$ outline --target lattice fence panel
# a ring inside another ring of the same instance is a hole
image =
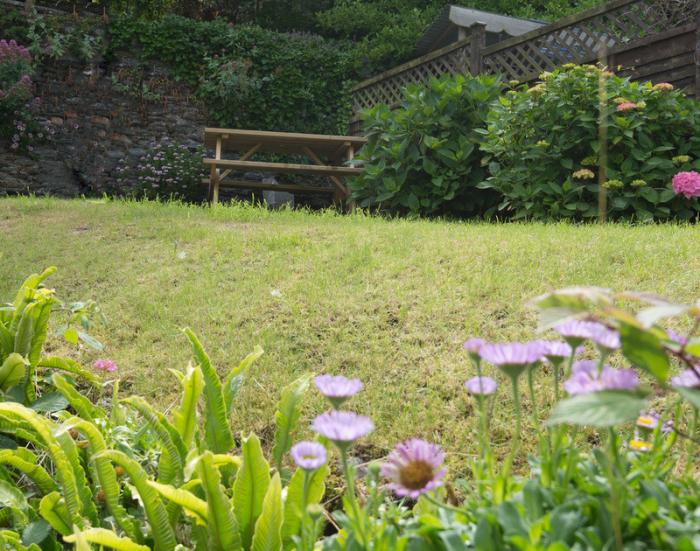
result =
[[[465,42],[457,48],[451,50],[440,56],[430,58],[417,65],[410,62],[406,64],[406,69],[402,70],[400,66],[391,71],[391,75],[382,80],[354,90],[353,95],[354,108],[356,112],[381,104],[393,106],[401,102],[404,88],[409,84],[426,84],[434,78],[447,74],[463,73],[469,70],[469,64],[471,49],[469,42]]]
[[[501,74],[505,79],[526,82],[535,78],[541,73],[566,63],[583,63],[595,61],[603,44],[609,49],[688,23],[700,14],[700,0],[639,0],[591,17],[581,19],[528,40],[513,44],[483,56],[483,71]]]

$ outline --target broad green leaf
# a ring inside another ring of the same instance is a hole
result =
[[[303,512],[302,510],[304,479],[305,477],[303,469],[297,469],[291,479],[287,487],[284,508],[284,520],[282,530],[283,541],[285,550],[293,549],[294,545],[292,537],[299,534]],[[325,492],[325,479],[330,472],[328,466],[324,466],[312,473],[308,488],[308,504],[319,504]]]
[[[14,484],[0,478],[0,506],[18,510],[21,511],[25,511],[28,509],[29,505],[23,491]]]
[[[627,323],[620,324],[620,333],[622,345],[622,351],[625,356],[632,364],[640,367],[646,370],[660,381],[665,382],[668,378],[670,367],[669,359],[658,336],[649,331],[645,331]]]
[[[569,424],[583,426],[610,427],[635,420],[646,405],[646,397],[640,393],[609,390],[573,396],[557,403],[547,423],[548,425]]]
[[[221,477],[218,469],[214,465],[212,453],[208,451],[200,456],[197,470],[206,496],[208,511],[208,522],[209,540],[214,550],[221,551],[234,551],[242,549],[238,523],[232,510],[230,501],[226,495],[221,484]]]
[[[205,437],[209,450],[215,453],[226,453],[234,447],[234,439],[227,413],[221,381],[209,358],[198,339],[188,327],[183,330],[192,344],[194,358],[202,370],[204,383],[205,419]]]
[[[35,411],[42,413],[50,413],[65,410],[69,405],[68,401],[61,393],[53,392],[45,395],[31,403],[30,408]]]
[[[281,491],[281,482],[279,473],[275,473],[269,485],[263,502],[262,511],[256,523],[252,545],[252,551],[279,551],[282,545],[281,530],[283,521]]]
[[[637,313],[637,318],[645,328],[650,328],[657,322],[662,319],[670,317],[675,317],[684,313],[690,308],[683,305],[669,305],[655,306],[643,309]]]
[[[14,352],[9,354],[0,367],[0,390],[5,392],[20,382],[26,374],[28,363],[23,356]]]
[[[143,545],[139,545],[132,540],[126,537],[121,537],[110,530],[102,528],[89,528],[78,533],[67,535],[62,538],[68,543],[76,543],[81,538],[90,543],[114,549],[118,551],[150,551],[150,547]]]
[[[292,445],[293,437],[292,433],[298,422],[301,411],[302,400],[309,386],[310,380],[312,375],[308,374],[301,377],[286,387],[283,391],[275,413],[276,433],[275,431],[274,445],[272,453],[276,468],[278,472],[282,470],[282,462],[284,455],[288,452]]]
[[[80,340],[90,347],[96,350],[100,351],[104,349],[104,345],[99,341],[87,333],[82,331],[77,331],[77,334]]]
[[[44,541],[51,531],[52,527],[47,522],[42,519],[39,519],[27,525],[23,531],[21,540],[22,544],[28,546],[33,544],[37,545]]]
[[[234,511],[240,530],[243,547],[247,550],[251,545],[255,523],[260,515],[264,499],[270,482],[269,465],[264,456],[258,437],[252,433],[243,443],[242,450],[242,465],[237,473],[233,488],[233,499]]]

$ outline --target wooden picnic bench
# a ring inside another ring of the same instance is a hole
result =
[[[202,181],[209,185],[211,203],[218,203],[220,186],[244,189],[262,189],[303,193],[334,193],[335,200],[340,201],[347,199],[348,193],[343,178],[361,173],[363,169],[347,165],[354,157],[356,150],[367,142],[364,137],[276,132],[249,130],[211,128],[204,128],[204,145],[214,151],[214,158],[204,158],[204,164],[210,166],[210,177]],[[253,171],[279,173],[305,174],[327,176],[333,184],[332,188],[291,184],[281,184],[239,179],[228,178],[234,171],[239,172]],[[311,164],[259,161],[252,160],[253,156],[260,153],[272,153],[285,155],[304,156],[310,160]],[[236,159],[222,159],[223,153],[235,153],[240,156]]]

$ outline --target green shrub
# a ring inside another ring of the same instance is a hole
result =
[[[384,106],[377,106],[364,114],[364,121],[368,142],[358,156],[364,162],[365,172],[350,183],[353,197],[362,207],[379,206],[393,211],[415,214],[442,214],[470,216],[488,213],[495,203],[495,194],[475,188],[487,175],[481,161],[480,144],[488,110],[501,91],[501,84],[496,78],[489,76],[470,77],[458,75],[433,81],[428,87],[408,86],[403,104],[393,111]]]
[[[185,81],[196,87],[198,95],[207,104],[210,118],[221,126],[269,130],[329,133],[346,133],[350,114],[349,88],[353,78],[352,53],[347,44],[326,40],[315,35],[278,33],[253,26],[232,26],[220,18],[207,23],[174,16],[169,16],[157,21],[136,20],[118,17],[110,26],[112,52],[127,51],[135,53],[144,61],[159,60],[167,66],[175,79]]]
[[[481,187],[496,190],[504,196],[498,210],[517,218],[543,219],[554,218],[590,219],[597,215],[599,158],[601,154],[599,135],[599,82],[602,71],[596,67],[569,65],[544,75],[542,82],[532,87],[508,92],[494,107],[489,116],[485,142],[481,148],[489,154],[491,178]],[[613,218],[655,219],[692,218],[700,212],[700,202],[676,196],[671,187],[671,180],[676,171],[700,168],[700,104],[663,85],[642,84],[605,73],[607,140],[607,170],[608,214]]]

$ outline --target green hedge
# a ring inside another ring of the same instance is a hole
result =
[[[156,21],[119,18],[110,25],[110,46],[113,56],[123,51],[138,55],[143,62],[159,60],[167,66],[175,79],[186,81],[196,87],[198,94],[207,104],[211,120],[222,126],[284,131],[300,131],[326,133],[346,133],[350,116],[349,90],[354,77],[352,51],[347,44],[307,34],[276,33],[256,26],[233,26],[221,19],[205,22],[174,16],[169,16]]]

